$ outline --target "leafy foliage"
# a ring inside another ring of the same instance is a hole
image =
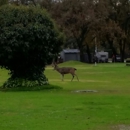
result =
[[[19,7],[9,5],[7,6],[2,6],[0,9],[0,47],[1,45],[0,52],[0,66],[10,70],[11,77],[11,81],[18,78],[33,81],[38,81],[38,85],[43,85],[42,81],[46,81],[47,80],[43,73],[44,71],[45,65],[47,64],[47,60],[50,58],[51,54],[58,53],[60,49],[60,47],[62,43],[62,34],[60,34],[56,28],[54,23],[46,11],[41,9],[37,7],[31,7],[17,6]]]
[[[62,0],[62,2],[49,0],[43,0],[45,1],[41,2],[41,6],[45,7],[50,12],[52,16],[57,22],[59,26],[65,33],[67,37],[67,41],[65,46],[70,48],[74,47],[78,47],[81,51],[80,55],[83,52],[87,52],[88,56],[92,56],[90,55],[94,50],[94,46],[96,42],[98,49],[98,51],[99,51],[103,49],[104,50],[110,51],[111,54],[120,54],[122,59],[122,62],[124,62],[125,54],[126,53],[130,55],[130,37],[129,39],[130,31],[130,27],[129,23],[130,19],[130,1],[128,0],[82,0]]]
[[[0,0],[0,6],[4,5],[8,3],[8,0]]]

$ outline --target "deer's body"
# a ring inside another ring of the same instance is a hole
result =
[[[71,82],[73,80],[74,76],[76,76],[78,81],[79,81],[78,77],[75,73],[75,69],[76,70],[78,69],[71,67],[58,67],[57,65],[54,66],[54,70],[57,70],[62,76],[62,80],[63,82],[64,74],[71,74],[72,76]]]

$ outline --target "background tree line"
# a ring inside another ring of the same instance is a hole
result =
[[[66,37],[66,41],[64,45],[63,44],[63,48],[79,48],[79,49],[81,53],[81,61],[84,61],[84,53],[87,53],[89,57],[89,61],[91,58],[91,52],[94,52],[95,40],[98,47],[99,51],[102,50],[110,51],[110,57],[113,53],[115,55],[120,53],[122,61],[123,62],[126,55],[130,55],[130,45],[129,41],[130,29],[130,1],[128,0],[74,0],[9,0],[8,2],[12,4],[20,5],[21,4],[28,5],[30,4],[36,6],[40,6],[41,8],[45,8],[50,13],[52,17],[56,22],[61,32],[65,32],[64,33]]]

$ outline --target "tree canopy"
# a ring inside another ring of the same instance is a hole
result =
[[[98,45],[99,51],[103,48],[107,50],[111,50],[111,53],[118,54],[116,53],[121,54],[122,62],[124,62],[124,59],[126,50],[127,50],[127,54],[130,54],[130,44],[129,40],[130,30],[129,26],[130,16],[130,1],[128,0],[75,0],[63,0],[59,2],[59,1],[48,0],[44,0],[43,4],[40,5],[42,6],[48,9],[48,10],[52,16],[57,22],[59,26],[65,33],[67,37],[67,39],[74,39],[74,42],[80,50],[80,51],[84,53],[91,49],[91,52],[93,52],[95,43],[94,38],[95,36],[96,38],[96,44]],[[66,45],[71,48],[70,43],[69,41]],[[49,7],[46,5],[50,5]],[[48,4],[45,3],[48,2]],[[53,11],[55,10],[56,12]]]
[[[17,3],[16,5],[24,4],[25,5],[40,5],[41,8],[46,8],[58,25],[60,29],[60,30],[64,32],[67,38],[66,37],[66,42],[64,45],[64,47],[76,48],[80,49],[81,53],[79,54],[85,53],[87,52],[90,56],[90,52],[94,53],[95,38],[96,36],[96,43],[98,47],[99,51],[103,49],[104,50],[110,50],[110,56],[112,54],[111,53],[118,54],[116,53],[121,54],[122,62],[124,61],[125,53],[129,54],[130,56],[130,44],[129,39],[130,31],[130,27],[129,23],[130,19],[130,1],[128,0],[74,0],[16,0],[10,0],[11,3],[15,2]],[[82,56],[81,59],[83,59]]]

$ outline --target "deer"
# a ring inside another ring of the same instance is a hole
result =
[[[64,75],[67,74],[71,74],[72,76],[71,82],[72,80],[73,82],[74,77],[76,76],[78,81],[79,81],[78,77],[75,73],[75,71],[78,69],[71,67],[57,67],[59,66],[55,63],[53,63],[54,70],[55,70],[60,73],[62,77],[62,82],[64,79]]]

